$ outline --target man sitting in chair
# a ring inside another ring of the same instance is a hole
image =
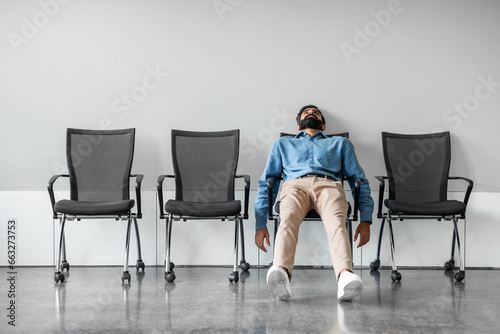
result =
[[[282,137],[274,142],[264,171],[259,181],[257,198],[255,203],[256,225],[255,243],[262,251],[267,252],[264,242],[270,247],[269,234],[267,228],[268,207],[267,178],[283,176],[283,182],[280,200],[280,225],[275,239],[273,265],[269,270],[267,276],[268,286],[279,300],[288,300],[291,296],[290,284],[300,224],[311,209],[315,209],[321,217],[326,231],[330,254],[338,283],[338,300],[349,301],[362,291],[363,286],[361,278],[353,272],[350,242],[345,224],[348,206],[341,180],[342,175],[351,178],[359,178],[361,182],[359,204],[361,222],[356,229],[354,242],[359,238],[358,248],[369,242],[373,208],[373,201],[371,197],[369,184],[358,161],[352,144],[348,139],[341,137],[327,137],[323,132],[326,128],[324,118],[320,110],[314,105],[306,105],[298,112],[297,119],[299,133],[294,137]],[[273,189],[273,204],[278,191],[279,184],[275,181]]]

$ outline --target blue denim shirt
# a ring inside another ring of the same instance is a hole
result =
[[[277,177],[283,175],[283,182],[311,173],[323,174],[333,177],[340,182],[342,175],[347,177],[360,178],[361,182],[359,202],[360,220],[372,222],[374,203],[370,193],[369,183],[357,159],[353,145],[346,137],[328,137],[322,132],[318,132],[312,137],[301,131],[294,137],[281,137],[274,142],[264,171],[258,183],[258,192],[254,206],[256,219],[256,229],[266,229],[269,209],[268,208],[267,177]],[[276,198],[279,188],[279,182],[275,182],[273,188],[273,204]],[[348,180],[350,186],[354,195],[354,180]]]

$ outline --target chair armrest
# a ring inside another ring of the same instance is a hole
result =
[[[67,174],[58,174],[53,176],[52,176],[48,182],[47,188],[51,202],[53,214],[53,218],[55,219],[59,218],[57,217],[57,213],[54,208],[56,203],[53,188],[53,186],[56,181],[59,177],[68,177],[69,179],[69,175]]]
[[[346,177],[345,176],[342,178],[342,182],[348,180],[354,180],[354,192],[353,201],[354,199],[353,216],[352,221],[358,221],[359,204],[360,188],[361,184],[361,180],[360,178]]]
[[[379,182],[379,196],[378,207],[377,218],[381,219],[382,217],[382,208],[384,196],[385,186],[385,180],[389,178],[386,176],[375,176],[375,177]]]
[[[142,182],[144,175],[142,174],[131,174],[130,177],[134,177],[136,178],[135,187],[136,196],[137,204],[137,218],[142,218],[141,201],[141,188]]]
[[[245,191],[244,206],[244,212],[243,219],[248,219],[249,198],[250,190],[250,186],[251,180],[250,175],[235,175],[235,178],[244,178]]]
[[[448,179],[451,180],[463,180],[467,182],[468,184],[468,185],[464,199],[464,204],[467,205],[469,198],[471,194],[474,182],[470,179],[465,177],[453,176],[449,176]]]
[[[275,180],[279,181],[283,180],[281,176],[277,177],[272,177],[272,176],[267,178],[267,183],[268,203],[268,211],[269,209],[268,215],[268,219],[273,219],[273,204],[274,206],[273,199],[273,185]]]
[[[164,219],[165,217],[164,209],[163,194],[163,182],[165,178],[175,178],[175,175],[160,175],[157,180],[157,190],[159,202],[160,208],[159,206],[160,212],[160,219]]]

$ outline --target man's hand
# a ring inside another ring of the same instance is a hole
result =
[[[359,224],[356,230],[354,240],[356,242],[359,234],[360,238],[357,248],[361,247],[370,241],[370,224],[368,221],[364,221]]]
[[[269,234],[267,229],[257,229],[255,235],[255,243],[257,246],[259,248],[265,252],[267,252],[267,250],[264,245],[264,240],[268,241],[267,242],[267,246],[270,247]]]

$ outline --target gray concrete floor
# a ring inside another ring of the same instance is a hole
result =
[[[123,285],[120,278],[121,267],[73,267],[65,283],[55,284],[51,267],[15,268],[14,283],[8,281],[10,269],[2,267],[0,306],[2,311],[0,333],[229,333],[498,333],[500,329],[500,270],[467,270],[464,283],[457,283],[442,270],[400,270],[403,276],[401,284],[392,283],[389,270],[380,270],[376,275],[367,270],[355,270],[363,279],[365,285],[362,294],[352,301],[339,303],[336,298],[336,284],[332,269],[298,269],[294,271],[291,300],[284,302],[277,301],[268,288],[265,281],[267,269],[252,269],[241,277],[238,284],[228,282],[229,268],[175,268],[177,278],[174,283],[166,283],[162,267],[147,267],[144,274],[132,273],[132,283]],[[9,308],[12,299],[15,303],[15,328],[9,325]],[[15,298],[8,297],[8,290],[15,289]]]

